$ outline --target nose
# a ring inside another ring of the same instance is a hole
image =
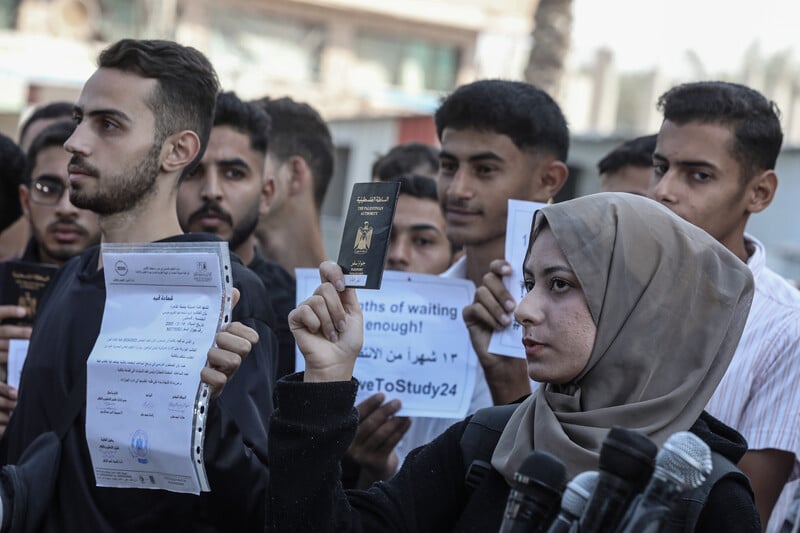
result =
[[[388,248],[386,263],[386,268],[392,270],[400,270],[407,271],[410,263],[410,254],[411,246],[408,238],[401,234],[398,234],[393,231]]]
[[[67,185],[64,192],[56,205],[56,213],[59,218],[66,219],[75,219],[78,215],[78,208],[71,203],[69,197],[69,186]]]
[[[470,199],[474,194],[470,179],[467,170],[462,166],[460,166],[451,177],[444,178],[445,192],[447,198],[455,200],[458,199]]]
[[[204,201],[211,201],[218,202],[224,197],[220,181],[218,178],[217,173],[213,168],[208,168],[203,179],[203,183],[201,191],[201,195]]]
[[[676,203],[678,198],[677,189],[679,185],[677,177],[671,170],[667,170],[661,177],[654,175],[651,180],[650,195],[654,200],[664,204],[672,204]]]
[[[542,297],[535,286],[533,290],[529,291],[522,299],[517,306],[514,313],[515,320],[524,326],[527,325],[539,325],[543,323],[545,316],[544,310],[542,304]]]
[[[84,157],[90,155],[91,152],[88,134],[82,124],[78,124],[73,132],[65,142],[63,146],[68,153],[80,155]]]

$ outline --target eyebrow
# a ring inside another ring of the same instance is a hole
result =
[[[504,162],[504,159],[494,152],[490,151],[486,151],[475,154],[468,157],[468,162],[475,162],[485,160],[492,160],[500,162]],[[444,158],[448,159],[459,160],[455,155],[445,151],[440,151],[440,159]]]
[[[37,181],[41,179],[49,179],[60,182],[65,185],[67,181],[60,176],[53,174],[44,173],[46,174],[41,174],[36,176],[32,178],[32,182]]]
[[[111,116],[126,122],[132,122],[132,119],[126,114],[120,110],[108,108],[109,109],[103,109],[103,108],[90,111],[85,113],[83,109],[79,106],[73,106],[73,113],[83,116],[95,117],[98,116]]]
[[[708,161],[702,160],[680,160],[672,162],[672,164],[680,166],[696,167],[700,167],[713,169],[717,169],[718,167],[712,163]],[[668,162],[667,158],[657,153],[653,153],[653,159],[660,161]]]
[[[435,225],[424,223],[417,224],[412,224],[408,229],[412,231],[423,231],[432,230],[439,233],[439,229]]]
[[[574,274],[574,271],[569,267],[565,265],[556,265],[547,267],[542,270],[541,275],[546,276],[558,272],[562,272],[570,274]],[[523,274],[535,278],[535,274],[527,267],[523,267]]]
[[[218,166],[238,166],[250,169],[250,167],[244,159],[236,157],[233,158],[228,158],[216,160],[214,163]]]

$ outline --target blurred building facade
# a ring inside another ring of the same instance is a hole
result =
[[[58,99],[75,100],[85,79],[94,71],[96,54],[107,44],[123,37],[172,39],[202,50],[214,64],[223,87],[247,98],[288,96],[314,105],[330,123],[337,152],[335,176],[323,208],[325,239],[329,253],[335,255],[343,214],[353,182],[368,180],[371,163],[394,144],[413,141],[437,143],[431,116],[441,98],[459,84],[482,78],[522,79],[532,44],[531,34],[537,0],[0,0],[0,131],[15,138],[20,116],[34,105]],[[557,99],[563,108],[573,134],[570,162],[573,174],[563,198],[597,191],[596,161],[609,149],[626,138],[657,131],[661,118],[654,104],[658,96],[677,82],[713,78],[743,82],[760,90],[780,104],[787,147],[779,162],[779,173],[786,178],[772,207],[752,221],[753,229],[777,255],[771,262],[779,271],[800,278],[800,239],[792,199],[800,198],[800,186],[791,179],[800,169],[800,132],[800,81],[787,56],[761,57],[756,46],[743,59],[739,73],[713,73],[688,53],[681,66],[655,67],[645,72],[619,72],[610,51],[600,49],[590,63],[567,68]]]
[[[313,103],[328,119],[386,115],[430,114],[441,96],[459,84],[480,77],[518,77],[527,58],[533,13],[537,0],[459,0],[0,0],[0,74],[5,82],[0,99],[0,111],[10,114],[29,105],[59,97],[73,96],[92,69],[97,50],[122,37],[173,39],[206,52],[217,70],[223,86],[247,98],[286,94]]]

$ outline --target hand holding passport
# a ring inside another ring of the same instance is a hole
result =
[[[346,218],[340,250],[337,262],[345,275],[345,286],[366,289],[380,289],[394,214],[400,187],[400,182],[369,182],[354,184]]]

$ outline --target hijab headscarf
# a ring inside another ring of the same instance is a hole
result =
[[[707,233],[685,221],[657,202],[632,194],[607,193],[588,196],[543,208],[534,216],[534,231],[545,218],[560,248],[582,286],[597,332],[588,364],[569,385],[544,384],[517,408],[499,439],[491,463],[509,482],[531,450],[548,451],[563,461],[570,477],[585,470],[597,470],[600,446],[613,425],[642,432],[660,446],[672,433],[689,429],[700,415],[728,366],[738,343],[752,301],[753,279],[748,266]]]

